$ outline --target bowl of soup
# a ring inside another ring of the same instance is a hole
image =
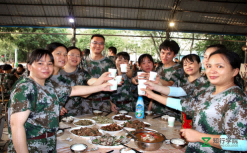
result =
[[[127,115],[128,115],[128,111],[124,110],[120,110],[119,109],[118,114]]]
[[[162,134],[158,132],[150,131],[138,131],[140,132],[135,132],[134,134],[138,139],[139,140],[134,140],[135,143],[138,148],[144,151],[155,151],[159,149],[163,144],[163,143],[166,139],[166,137]]]
[[[86,152],[87,149],[87,145],[85,144],[74,144],[70,146],[70,148],[71,152],[76,153],[81,153]]]
[[[103,112],[99,110],[93,110],[93,114],[96,116],[99,116],[103,114]]]
[[[187,144],[185,140],[180,138],[174,138],[170,140],[170,142],[171,146],[177,149],[180,149],[184,148]]]

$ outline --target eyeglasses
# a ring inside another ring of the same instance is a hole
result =
[[[90,42],[94,45],[98,45],[97,44],[101,46],[104,45],[106,45],[102,42],[99,43],[94,41],[95,42]]]
[[[76,55],[76,56],[73,54],[69,55],[71,54],[68,55],[72,57],[80,58],[80,55]]]

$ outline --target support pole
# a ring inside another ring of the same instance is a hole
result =
[[[192,35],[192,38],[193,36],[191,45],[190,50],[190,54],[192,54],[192,52],[194,41],[194,32]]]
[[[151,38],[152,38],[155,49],[158,56],[159,60],[161,60],[159,51],[157,49],[156,44],[152,35],[153,34],[150,34]]]
[[[170,35],[168,29],[166,32],[166,40],[169,40],[170,39]]]
[[[76,42],[76,29],[77,28],[73,27],[72,40],[72,44],[75,48]]]
[[[220,35],[220,44],[223,44],[224,39],[224,35]]]

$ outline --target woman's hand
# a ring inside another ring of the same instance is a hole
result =
[[[152,90],[154,90],[158,87],[157,86],[153,81],[149,81],[148,79],[148,81],[144,83],[147,87],[148,88]]]
[[[110,89],[111,88],[109,87],[113,85],[109,83],[105,83],[101,85],[100,84],[101,91],[114,91]]]
[[[112,80],[114,78],[110,77],[109,78],[109,74],[111,74],[111,72],[105,72],[97,79],[99,80],[103,83],[100,84],[107,82],[108,80]]]
[[[63,116],[66,112],[67,114],[67,109],[63,107],[62,108],[60,111],[60,115]]]
[[[111,102],[111,111],[115,112],[116,114],[118,112],[117,107],[114,103]]]
[[[155,93],[153,92],[151,92],[153,91],[148,88],[144,89],[140,89],[144,91],[145,91],[145,96],[151,99],[153,99],[153,97]]]
[[[191,129],[182,129],[179,131],[183,134],[180,134],[187,140],[185,141],[192,142],[199,142],[202,137],[201,134],[203,134],[195,130]]]
[[[138,77],[137,76],[132,78],[132,83],[136,85],[138,85],[137,79]]]

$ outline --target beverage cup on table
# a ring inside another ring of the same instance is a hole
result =
[[[146,89],[146,85],[138,85],[138,95],[145,95],[145,91],[140,90],[143,88]]]
[[[122,72],[126,73],[127,71],[127,64],[120,64],[121,72]]]
[[[113,80],[108,80],[108,84],[109,83],[113,85],[109,87],[111,88],[109,89],[113,90],[117,90],[117,84],[118,84],[116,80],[112,79]]]
[[[117,70],[118,69],[114,69],[110,68],[109,67],[108,72],[112,72],[109,74],[109,78],[110,77],[116,78],[115,77]]]
[[[117,81],[117,85],[118,83],[119,85],[122,80],[122,76],[120,75],[121,76],[116,76],[115,79]]]
[[[144,83],[148,81],[146,80],[138,80],[138,85],[142,86],[146,86]]]
[[[157,76],[157,72],[150,71],[149,78],[149,80],[154,81],[155,81]]]
[[[175,119],[175,117],[168,117],[168,126],[170,127],[174,127]]]

